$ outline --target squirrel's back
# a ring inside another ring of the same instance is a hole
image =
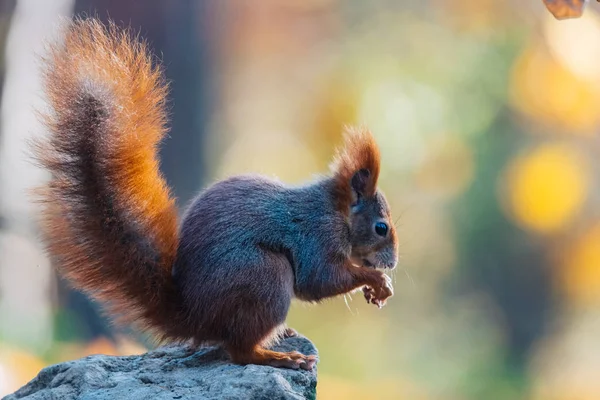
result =
[[[277,180],[255,174],[245,174],[231,177],[217,182],[204,190],[193,200],[182,219],[180,249],[177,253],[188,250],[187,247],[195,247],[209,257],[211,251],[221,251],[225,247],[275,244],[289,248],[301,246],[303,236],[315,235],[324,230],[331,233],[332,226],[346,224],[343,218],[335,208],[335,202],[331,193],[334,189],[332,182],[323,178],[307,185],[297,187],[289,186]],[[196,264],[203,267],[210,262]]]
[[[166,337],[177,337],[179,333],[171,330],[178,311],[179,300],[171,282],[171,271],[178,245],[177,214],[175,204],[160,173],[157,158],[157,146],[166,131],[164,106],[167,89],[159,69],[154,66],[144,44],[131,38],[129,32],[120,30],[113,25],[106,27],[92,18],[72,22],[66,28],[64,42],[51,46],[45,62],[45,88],[50,108],[43,118],[50,135],[36,144],[36,158],[50,174],[50,181],[37,192],[42,205],[42,231],[49,252],[65,277],[75,286],[101,301],[112,315],[125,322],[130,322]]]

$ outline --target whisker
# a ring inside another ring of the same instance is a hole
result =
[[[398,216],[394,222],[394,226],[397,228],[399,227],[398,223],[399,223],[402,216]]]
[[[403,269],[403,270],[405,273],[407,277],[411,283],[413,287],[416,287],[416,285],[414,281],[410,275],[407,269]]]
[[[414,204],[409,204],[411,205],[407,205],[401,212],[400,211],[398,216],[394,222],[394,226],[397,228],[399,227],[398,223],[400,220],[410,208],[414,206]]]
[[[347,298],[347,295],[345,294],[343,295],[345,303],[347,308],[351,314],[352,315],[354,316],[355,315],[349,306]]]

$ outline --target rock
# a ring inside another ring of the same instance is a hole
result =
[[[315,399],[317,379],[316,367],[311,371],[293,370],[254,365],[241,366],[232,364],[223,350],[218,347],[208,347],[195,351],[185,346],[173,346],[159,348],[139,356],[114,356],[96,355],[47,367],[40,372],[37,377],[13,394],[7,396],[3,400],[28,399],[32,400],[59,399],[111,400],[116,399],[257,399],[273,400],[278,399]],[[317,354],[317,350],[307,338],[293,337],[284,340],[273,348],[282,351],[299,351],[305,354]]]

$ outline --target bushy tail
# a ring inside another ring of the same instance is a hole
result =
[[[48,250],[59,270],[72,284],[101,302],[117,321],[131,323],[166,338],[179,336],[172,328],[177,317],[180,301],[172,285],[171,272],[178,244],[177,211],[166,184],[159,171],[156,148],[166,131],[164,106],[167,89],[160,70],[154,66],[145,45],[113,25],[105,26],[93,19],[72,21],[66,28],[64,42],[52,46],[45,62],[45,87],[51,109],[43,117],[50,136],[35,146],[36,159],[50,172],[51,180],[37,192],[42,203],[42,230]]]

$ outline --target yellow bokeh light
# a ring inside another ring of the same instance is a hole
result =
[[[526,155],[518,158],[508,169],[506,198],[511,215],[518,224],[528,229],[543,233],[548,233],[558,230],[570,222],[585,201],[588,190],[588,177],[587,168],[582,156],[573,149],[561,144],[545,144]]]
[[[548,125],[557,125],[562,129],[571,133],[593,135],[596,127],[600,121],[600,114],[597,106],[600,102],[600,87],[579,77],[554,59],[542,46],[540,45],[527,48],[517,61],[514,68],[511,83],[511,101],[518,110]]]
[[[37,375],[40,370],[46,366],[43,360],[34,355],[22,350],[14,348],[0,347],[0,396],[6,395],[15,391],[32,379]]]
[[[598,223],[575,240],[575,241],[563,255],[563,259],[558,275],[558,284],[573,302],[579,304],[591,304],[600,302],[600,223]]]
[[[600,74],[597,73],[600,69],[600,17],[593,9],[589,9],[581,18],[574,20],[559,21],[548,14],[544,26],[544,33],[546,38],[546,42],[550,51],[557,61],[581,78],[597,84],[600,82]]]

